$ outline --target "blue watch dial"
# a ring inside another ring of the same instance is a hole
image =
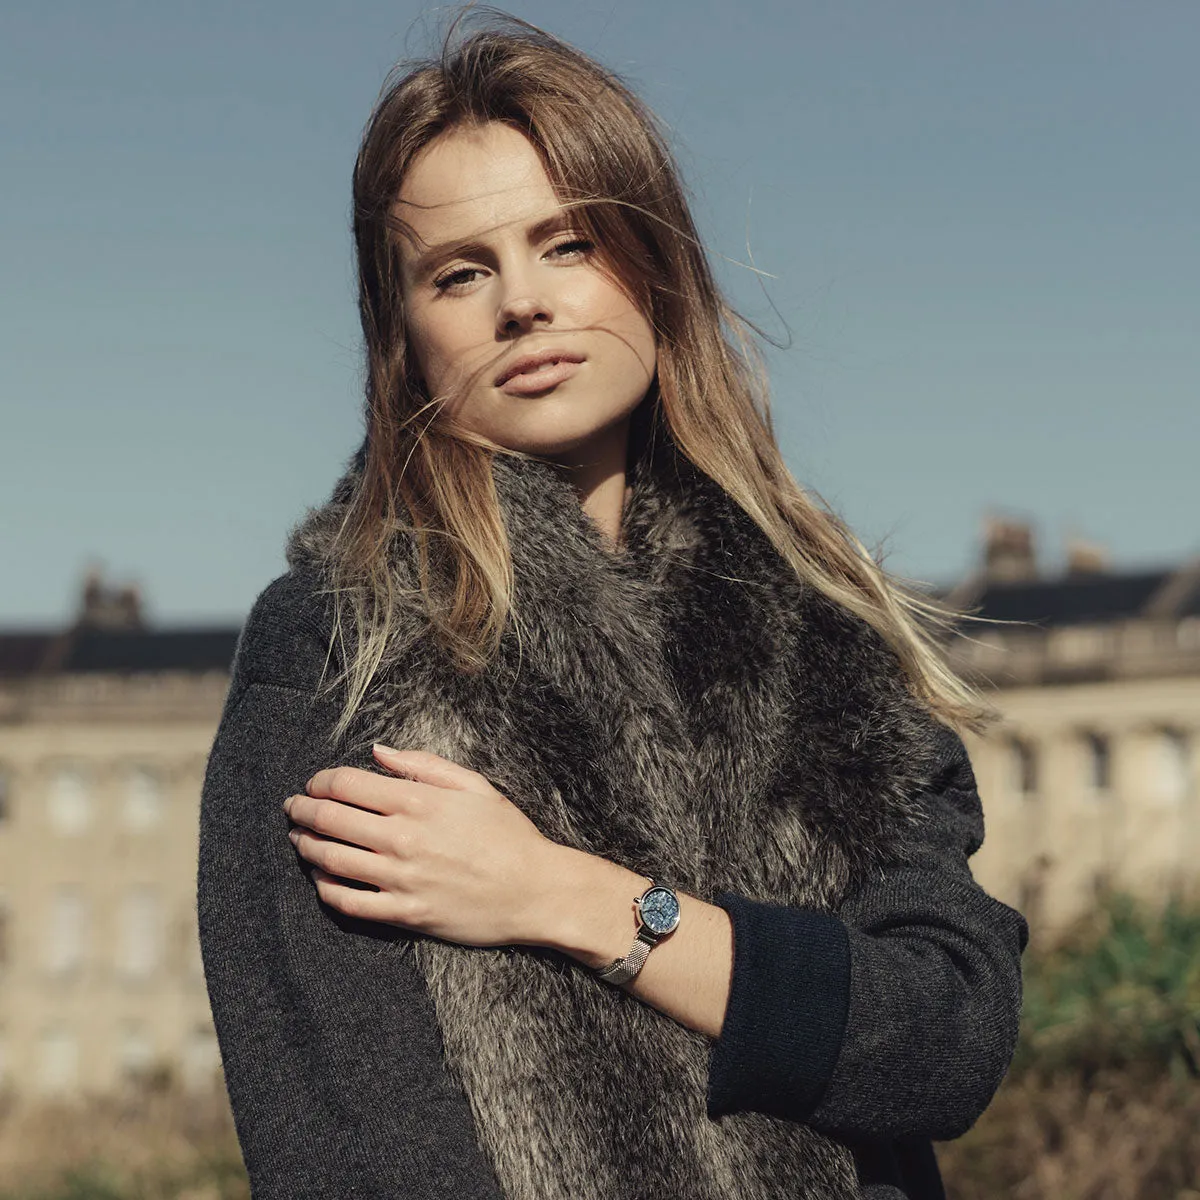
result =
[[[673,930],[679,922],[680,908],[678,901],[673,892],[664,887],[654,887],[647,892],[641,900],[640,909],[641,920],[652,933],[661,936]]]

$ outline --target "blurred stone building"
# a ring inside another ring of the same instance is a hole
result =
[[[1036,935],[1052,935],[1092,907],[1098,895],[1115,888],[1161,902],[1171,891],[1194,896],[1200,888],[1200,650],[1200,557],[1166,570],[1112,571],[1098,547],[1077,541],[1068,546],[1066,571],[1050,578],[1038,571],[1030,525],[994,519],[987,524],[981,568],[949,593],[949,602],[995,624],[966,622],[951,651],[957,669],[983,686],[1002,719],[985,737],[966,737],[985,805],[985,843],[971,864],[982,885],[1028,915]]]
[[[205,766],[227,687],[237,628],[164,630],[145,627],[136,588],[108,588],[95,573],[86,580],[76,620],[62,630],[0,633],[0,1089],[22,1100],[113,1091],[126,1081],[164,1072],[191,1090],[219,1086],[219,1056],[208,1009],[195,923],[195,869],[199,799]],[[951,591],[949,600],[999,624],[969,624],[951,652],[959,668],[985,686],[1004,719],[986,738],[967,737],[987,816],[987,839],[972,865],[983,885],[1027,914],[1038,933],[1051,933],[1088,908],[1102,889],[1118,886],[1153,898],[1200,881],[1200,806],[1196,792],[1200,731],[1200,560],[1158,571],[1112,572],[1094,547],[1073,545],[1067,572],[1051,578],[1038,573],[1030,527],[995,520],[989,524],[979,570]]]
[[[211,1024],[196,932],[194,890],[199,795],[206,761],[225,695],[237,629],[150,630],[144,626],[136,588],[108,589],[94,573],[84,584],[78,616],[69,628],[57,631],[0,633],[0,1089],[28,1099],[111,1091],[125,1081],[168,1070],[184,1087],[206,1090],[219,1080],[219,1056]]]

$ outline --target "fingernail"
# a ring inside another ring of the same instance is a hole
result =
[[[289,840],[295,845],[298,841],[299,835],[299,831],[295,829],[291,829],[288,834]]]
[[[392,756],[400,755],[402,752],[392,747],[376,742],[373,746],[373,751],[379,753]]]

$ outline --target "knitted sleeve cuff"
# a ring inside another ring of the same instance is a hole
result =
[[[713,901],[728,912],[733,926],[734,954],[731,990],[723,1026],[710,1051],[707,1110],[710,1119],[741,1111],[755,1111],[801,1122],[820,1104],[837,1062],[846,1026],[850,992],[850,955],[847,928],[836,914],[751,900],[723,891]]]

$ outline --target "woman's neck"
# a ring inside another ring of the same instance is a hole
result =
[[[563,462],[570,472],[571,481],[579,497],[583,510],[599,529],[612,551],[619,549],[622,518],[628,493],[626,470],[629,436],[629,422],[627,417],[588,446],[575,461]]]

